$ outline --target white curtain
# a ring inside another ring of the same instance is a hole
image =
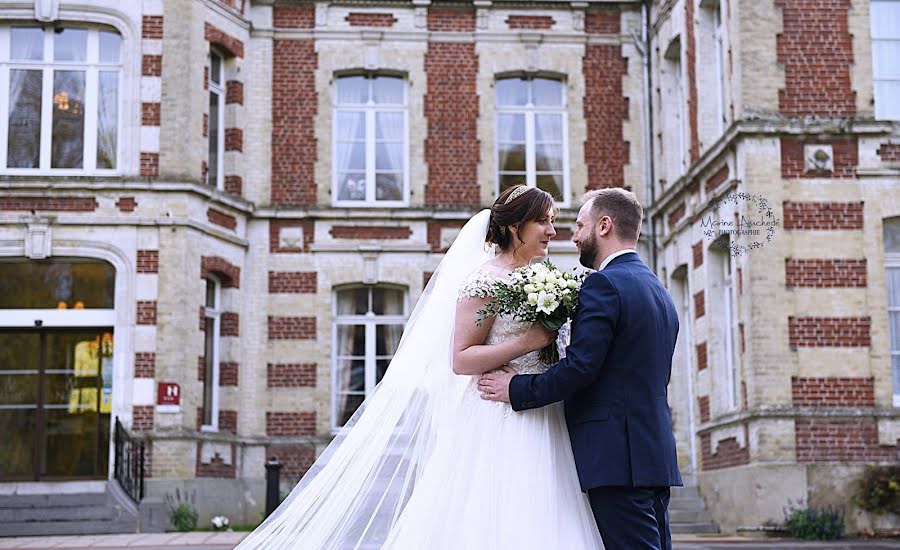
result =
[[[387,161],[387,165],[380,165],[376,167],[380,170],[395,171],[403,171],[403,155],[404,127],[403,114],[395,112],[376,112],[376,141],[385,154],[379,155],[379,161]]]
[[[396,77],[385,77],[383,76],[374,78],[374,103],[381,105],[385,104],[396,105],[404,104],[404,79]]]
[[[38,167],[40,142],[40,123],[42,84],[42,70],[12,69],[10,73],[9,107],[10,136],[17,136],[10,140],[8,165],[12,167],[33,168]],[[43,30],[39,28],[12,28],[11,33],[11,60],[41,61],[43,57]]]
[[[538,171],[550,171],[559,174],[562,170],[562,146],[563,142],[562,127],[562,114],[553,114],[536,114],[535,116],[536,146],[538,158],[543,158],[546,162],[546,166],[542,167],[538,166]]]
[[[117,143],[117,118],[118,96],[118,73],[109,71],[101,71],[99,75],[99,91],[97,135],[97,168],[116,168]]]
[[[498,106],[524,106],[527,102],[527,82],[519,78],[504,78],[496,81],[496,101]]]

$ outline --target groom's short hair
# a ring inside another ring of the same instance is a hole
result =
[[[590,191],[584,195],[584,202],[593,201],[591,208],[592,219],[596,220],[605,215],[612,218],[617,236],[623,240],[637,242],[643,217],[643,210],[634,193],[621,188],[614,187]]]

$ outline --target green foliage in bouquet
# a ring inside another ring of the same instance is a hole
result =
[[[578,304],[578,294],[585,275],[562,272],[548,260],[540,263],[521,267],[510,273],[510,280],[497,280],[482,289],[478,295],[493,298],[483,309],[478,311],[478,324],[489,316],[510,315],[522,322],[538,322],[551,331],[557,331],[574,315]],[[540,358],[542,362],[550,364],[559,360],[559,354],[555,342],[540,350]]]
[[[876,513],[889,513],[900,514],[900,466],[896,465],[888,466],[868,466],[858,482],[853,499],[854,503],[864,510]]]

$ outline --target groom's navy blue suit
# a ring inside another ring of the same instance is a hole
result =
[[[582,490],[587,492],[607,550],[671,549],[667,510],[670,486],[683,485],[677,463],[671,416],[667,400],[667,388],[679,324],[672,299],[654,273],[632,251],[615,258],[602,270],[588,276],[581,289],[578,310],[572,325],[572,337],[564,358],[542,375],[517,375],[510,381],[509,396],[513,410],[532,409],[563,400],[574,457]]]

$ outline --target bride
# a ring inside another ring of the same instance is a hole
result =
[[[394,358],[380,383],[278,509],[236,548],[240,550],[348,548],[520,550],[556,548],[599,549],[603,546],[586,496],[580,489],[561,404],[515,413],[507,404],[481,400],[476,389],[479,375],[510,368],[519,373],[536,374],[548,369],[538,358],[537,350],[549,343],[544,329],[501,316],[477,323],[477,313],[488,300],[476,297],[476,288],[507,277],[510,271],[546,254],[553,235],[554,204],[550,195],[539,189],[516,185],[500,195],[491,208],[476,215],[462,229],[429,282],[411,316]]]

